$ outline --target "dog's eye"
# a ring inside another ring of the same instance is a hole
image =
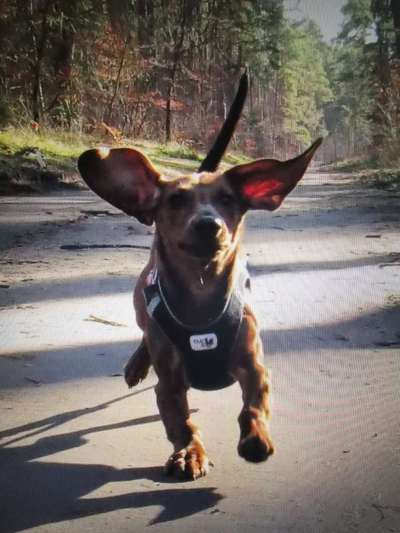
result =
[[[187,202],[187,195],[183,191],[179,191],[174,193],[169,196],[168,201],[170,207],[174,209],[177,209],[184,206]]]
[[[218,194],[217,199],[217,200],[221,205],[226,206],[232,205],[232,204],[234,201],[235,200],[233,195],[228,193],[224,191],[222,191]]]

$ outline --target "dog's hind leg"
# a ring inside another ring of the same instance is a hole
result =
[[[130,388],[136,385],[141,381],[145,379],[149,371],[151,364],[150,356],[146,344],[143,338],[139,346],[130,358],[125,366],[124,371],[124,376],[126,382]]]

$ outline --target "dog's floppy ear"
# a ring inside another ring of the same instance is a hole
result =
[[[108,202],[129,215],[135,216],[140,222],[151,225],[154,218],[154,211],[160,194],[158,184],[159,173],[153,168],[149,160],[142,154],[134,149],[124,148],[112,149],[100,148],[86,151],[80,157],[78,161],[79,172],[86,183],[95,193]]]
[[[246,164],[236,166],[226,172],[225,174],[233,189],[238,192],[245,204],[246,208],[275,210],[280,206],[286,196],[293,190],[304,174],[315,152],[322,142],[321,137],[309,148],[301,155],[293,159],[283,162],[272,159],[262,159]]]

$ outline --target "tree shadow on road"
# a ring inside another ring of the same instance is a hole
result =
[[[370,349],[391,349],[398,350],[400,345],[400,304],[394,304],[360,315],[326,323],[315,323],[308,326],[299,328],[271,330],[263,329],[261,333],[266,354],[275,354],[307,352],[311,353],[328,349],[337,352],[341,350]]]
[[[314,322],[300,327],[277,328],[268,327],[268,316],[276,316],[280,311],[281,304],[277,305],[275,301],[265,302],[260,301],[257,305],[267,318],[265,319],[266,327],[261,330],[265,353],[281,355],[288,353],[310,352],[310,354],[327,350],[339,351],[344,350],[393,348],[398,350],[400,339],[400,304],[395,303],[377,308],[366,313],[360,313],[354,316],[346,316],[341,319],[324,322],[317,313]],[[113,376],[121,371],[127,359],[127,354],[132,353],[132,342],[121,341],[109,343],[101,343],[88,346],[64,347],[39,354],[25,354],[26,357],[32,357],[31,367],[29,373],[37,382],[45,384],[60,383],[73,379],[81,379]],[[25,379],[28,370],[24,367],[24,357],[17,352],[0,358],[0,390],[28,385]],[[12,436],[7,431],[0,432],[0,437]],[[97,357],[99,352],[108,356]],[[301,306],[295,311],[301,314]]]
[[[85,496],[110,483],[147,479],[157,484],[170,482],[169,478],[165,478],[161,467],[144,467],[119,469],[108,465],[94,464],[43,462],[37,459],[85,445],[87,441],[85,437],[89,434],[161,421],[158,414],[135,419],[41,438],[33,444],[22,446],[0,448],[0,492],[2,496],[2,510],[0,516],[0,530],[4,533],[11,533],[51,523],[81,518],[121,509],[134,509],[149,506],[163,507],[161,511],[149,524],[181,519],[212,507],[223,497],[212,488],[172,488],[131,492],[120,495],[89,498]],[[67,412],[14,429],[14,434],[31,429],[37,430],[30,435],[53,428],[73,419],[88,413],[92,413],[131,395],[127,395],[91,408]]]
[[[391,252],[386,254],[379,254],[351,259],[316,261],[301,261],[284,263],[270,264],[253,264],[249,261],[249,272],[252,277],[268,275],[275,273],[304,272],[312,272],[336,270],[349,269],[370,266],[378,266],[382,268],[389,266],[397,266],[400,262],[400,252]]]
[[[128,274],[112,276],[108,274],[89,276],[81,275],[59,280],[52,279],[26,282],[11,286],[7,293],[2,295],[1,305],[23,305],[77,298],[81,299],[86,298],[120,294],[127,293],[132,293],[137,277]]]
[[[72,347],[68,346],[57,347],[46,350],[23,353],[17,350],[0,356],[0,389],[6,389],[30,385],[39,386],[43,384],[60,383],[72,380],[97,377],[122,379],[123,368],[138,345],[139,340],[132,337],[132,341],[106,342],[101,342],[94,344],[84,344]],[[29,362],[29,371],[24,365]]]
[[[155,388],[152,385],[143,389],[123,395],[108,401],[96,405],[91,407],[87,407],[61,413],[33,422],[5,430],[0,431],[0,440],[12,436],[30,431],[30,433],[20,436],[1,444],[1,446],[9,445],[19,441],[39,434],[52,429],[82,416],[92,414],[105,409],[113,404]],[[90,432],[96,430],[96,428],[92,428]],[[108,428],[104,426],[103,430]]]

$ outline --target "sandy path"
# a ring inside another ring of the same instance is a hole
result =
[[[267,355],[266,364],[272,371],[274,399],[272,431],[278,448],[276,456],[262,466],[247,465],[236,453],[240,392],[237,386],[214,393],[191,392],[191,405],[216,465],[208,477],[193,483],[176,483],[163,478],[161,466],[170,451],[154,400],[154,375],[133,391],[127,390],[120,373],[138,338],[131,303],[131,287],[147,257],[145,248],[60,249],[74,244],[111,244],[147,247],[151,240],[148,229],[114,211],[88,193],[40,198],[0,198],[0,532],[9,533],[31,528],[43,532],[140,531],[150,525],[149,531],[282,532],[400,532],[400,284],[399,197],[358,188],[344,178],[312,174],[276,214],[253,213],[248,217],[246,243],[255,300]],[[108,325],[90,320],[91,315],[120,324]]]

